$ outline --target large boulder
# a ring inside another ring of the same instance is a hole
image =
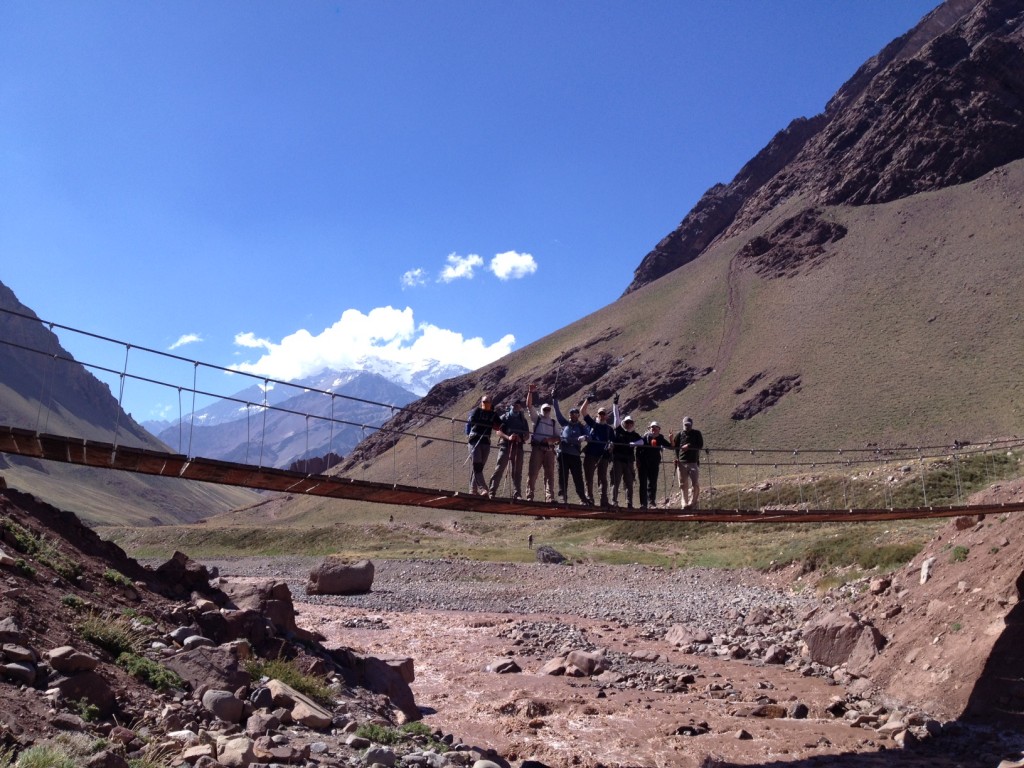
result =
[[[353,561],[337,556],[330,556],[319,565],[311,570],[306,587],[307,594],[357,594],[370,592],[374,576],[374,565],[368,560]]]
[[[541,563],[548,563],[559,564],[566,561],[566,557],[549,545],[542,545],[536,549],[536,560]]]
[[[805,625],[803,636],[808,655],[812,661],[834,667],[848,662],[851,671],[855,672],[867,664],[885,644],[885,640],[879,631],[869,623],[862,620],[857,614],[846,611],[834,611],[813,619]]]

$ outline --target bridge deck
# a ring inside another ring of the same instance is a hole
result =
[[[0,426],[0,453],[4,453],[79,465],[288,493],[296,493],[348,500],[479,513],[608,520],[794,523],[876,521],[919,518],[933,518],[1024,511],[1024,503],[908,508],[842,509],[703,509],[686,511],[667,509],[601,509],[584,505],[491,499],[456,491],[372,482],[320,474],[310,475],[294,471],[187,456],[51,434],[46,434],[9,426]]]

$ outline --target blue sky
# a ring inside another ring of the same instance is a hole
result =
[[[731,177],[794,117],[815,115],[857,67],[937,5],[936,0],[780,0],[595,2],[413,2],[60,2],[4,0],[0,16],[0,279],[44,319],[219,365],[244,367],[274,378],[288,378],[375,351],[403,362],[430,355],[473,367],[521,347],[617,299],[645,254],[680,221],[708,187]],[[124,352],[101,351],[86,339],[62,332],[61,340],[79,358],[119,368]],[[140,391],[126,394],[126,404],[137,418],[152,418],[168,403]]]

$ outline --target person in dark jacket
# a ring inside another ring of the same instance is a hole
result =
[[[577,495],[582,504],[592,505],[592,500],[588,497],[583,480],[581,451],[587,435],[587,429],[580,417],[581,412],[579,407],[570,407],[568,420],[562,416],[557,399],[553,399],[556,418],[563,426],[557,454],[558,470],[558,496],[563,503],[567,503],[567,477],[572,476]]]
[[[470,482],[471,494],[489,495],[487,485],[483,475],[483,468],[489,455],[491,432],[497,424],[497,420],[490,397],[484,394],[480,401],[480,405],[470,413],[466,427],[468,438],[468,446],[472,463]]]
[[[675,467],[677,481],[680,489],[682,509],[696,508],[700,491],[699,480],[699,466],[700,452],[704,446],[703,436],[699,430],[693,429],[693,419],[688,416],[683,419],[681,431],[674,434],[671,441],[676,453]]]
[[[615,508],[619,506],[619,487],[624,484],[628,509],[633,509],[633,494],[635,475],[635,447],[642,444],[642,437],[634,428],[634,421],[632,417],[627,415],[620,422],[618,407],[618,394],[613,397],[613,412],[614,440],[612,450],[612,469],[611,473],[612,493],[612,503]]]
[[[608,471],[614,434],[614,429],[607,419],[608,410],[603,406],[598,409],[596,419],[587,414],[587,400],[582,407],[581,414],[588,429],[588,439],[584,450],[583,467],[587,496],[592,500],[596,500],[593,484],[595,471],[600,492],[600,506],[607,507],[609,502],[608,489]]]
[[[525,412],[525,401],[521,398],[517,398],[509,410],[499,418],[496,433],[498,437],[498,455],[495,468],[489,481],[489,491],[492,498],[496,497],[506,468],[510,466],[510,474],[513,488],[512,499],[519,500],[522,496],[522,486],[524,455],[524,445],[529,440],[530,432],[529,422]]]
[[[654,507],[657,502],[657,485],[663,448],[671,448],[671,443],[661,434],[659,422],[652,421],[648,430],[642,437],[642,445],[636,449],[640,504],[641,508]]]

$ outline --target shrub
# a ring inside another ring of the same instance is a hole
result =
[[[134,588],[134,583],[127,576],[112,568],[108,568],[103,574],[103,578],[114,586],[130,588]]]
[[[390,727],[372,723],[367,723],[358,726],[355,732],[357,736],[367,739],[377,744],[386,745],[393,745],[398,743],[402,740],[402,736],[398,730]]]
[[[85,600],[73,594],[67,594],[61,597],[61,604],[75,611],[79,611],[84,610],[87,604]]]
[[[966,561],[969,553],[969,548],[964,546],[958,545],[953,548],[951,554],[951,562],[962,562]]]
[[[91,613],[76,626],[82,637],[109,652],[116,658],[123,653],[138,653],[143,648],[144,638],[140,632],[131,625],[130,621],[124,617],[107,617],[97,613]]]
[[[245,664],[246,671],[255,679],[265,677],[278,680],[299,692],[326,706],[331,706],[333,702],[332,694],[322,679],[304,672],[298,668],[294,661],[279,659],[269,660],[254,658],[248,660]]]
[[[69,708],[80,716],[84,720],[88,722],[93,722],[99,720],[100,711],[98,707],[84,698],[82,699],[69,701]]]
[[[14,564],[15,569],[22,575],[32,580],[35,577],[36,571],[34,567],[22,558],[17,558]]]
[[[118,656],[116,664],[138,680],[145,683],[158,691],[163,691],[183,687],[184,682],[179,675],[161,664],[141,655],[125,652]]]

